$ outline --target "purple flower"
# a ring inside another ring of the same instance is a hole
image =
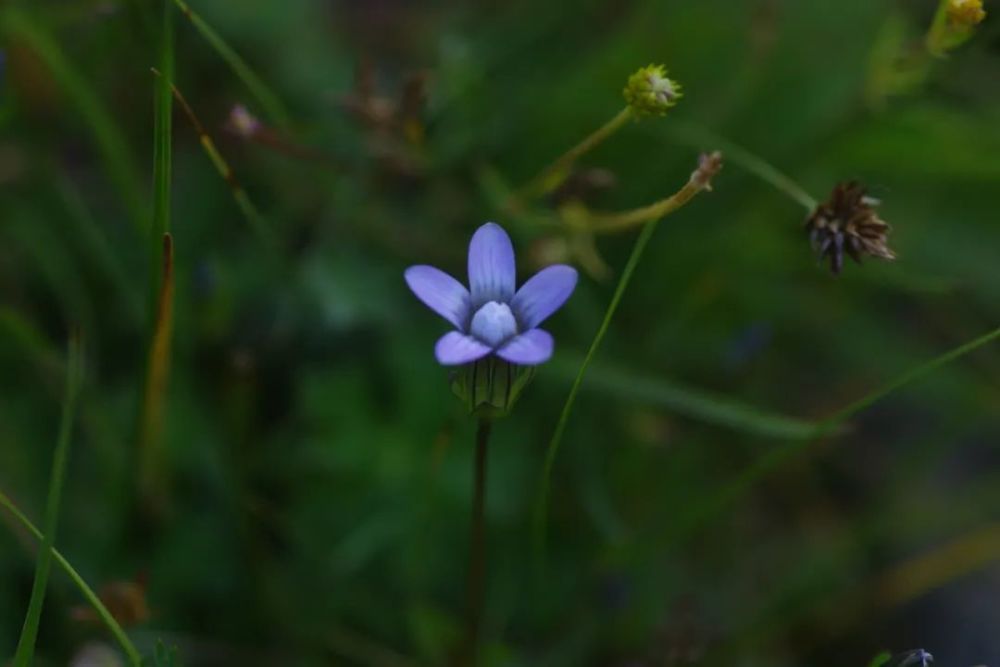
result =
[[[421,301],[456,327],[437,341],[435,349],[437,360],[444,365],[462,365],[492,354],[516,365],[536,365],[547,361],[552,355],[554,343],[552,335],[537,326],[562,306],[574,290],[577,280],[577,270],[565,265],[554,265],[541,270],[515,291],[516,273],[514,251],[510,238],[500,226],[491,222],[480,227],[471,239],[468,256],[469,289],[443,271],[427,265],[412,266],[404,273],[407,284]]]

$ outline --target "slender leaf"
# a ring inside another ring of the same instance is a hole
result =
[[[141,667],[142,661],[141,655],[114,617],[91,587],[86,582],[79,573],[57,549],[50,547],[49,551],[54,560],[70,578],[89,603],[94,609],[98,616],[115,638],[125,653],[132,667]],[[39,541],[43,541],[45,536],[12,501],[7,495],[0,491],[0,504],[30,533]]]
[[[247,88],[257,102],[273,123],[286,130],[291,126],[290,117],[279,97],[272,91],[237,52],[183,0],[174,0],[176,5],[209,44],[230,67]]]
[[[145,212],[143,189],[135,174],[139,173],[125,138],[117,124],[85,78],[76,68],[60,47],[57,40],[51,35],[27,13],[8,5],[0,14],[0,29],[7,34],[27,43],[45,63],[90,130],[97,150],[102,159],[109,178],[118,190],[128,213],[138,231],[145,233],[148,228],[147,218]]]
[[[77,401],[82,378],[83,368],[80,337],[74,333],[69,341],[66,381],[58,439],[53,459],[45,516],[45,532],[38,554],[32,591],[27,612],[13,662],[14,667],[28,667],[32,662],[52,560],[52,550],[58,525],[61,496],[68,463],[71,439]]]
[[[772,413],[727,397],[659,378],[647,377],[628,370],[598,364],[591,368],[588,381],[583,387],[592,391],[605,393],[625,401],[633,401],[663,407],[690,418],[727,428],[765,437],[795,440],[811,438],[818,433],[820,425],[803,419]],[[573,377],[580,364],[577,359],[553,362],[552,369],[565,378]]]

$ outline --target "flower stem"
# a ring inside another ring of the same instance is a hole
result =
[[[32,662],[48,579],[51,568],[52,550],[58,523],[61,496],[69,455],[72,429],[82,373],[82,358],[79,334],[73,333],[69,341],[65,392],[58,438],[54,455],[45,514],[45,532],[37,557],[35,575],[27,612],[13,662],[13,667],[28,667]]]
[[[524,196],[531,197],[546,194],[559,185],[565,178],[570,168],[579,158],[600,144],[620,129],[633,115],[630,107],[625,107],[616,115],[602,126],[559,157],[532,179],[521,191]]]
[[[597,233],[609,233],[621,231],[664,217],[683,206],[702,190],[703,186],[694,181],[690,181],[672,195],[650,205],[619,213],[597,213],[589,215],[588,230]]]
[[[485,505],[488,447],[492,424],[489,418],[480,418],[477,425],[474,471],[474,493],[471,532],[468,578],[468,620],[464,664],[475,664],[479,645],[482,616],[485,598]]]
[[[927,52],[936,57],[942,57],[951,45],[949,43],[949,32],[947,28],[947,8],[949,0],[940,0],[940,1],[925,39],[925,45]]]

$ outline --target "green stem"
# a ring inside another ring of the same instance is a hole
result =
[[[621,213],[609,214],[590,214],[587,226],[588,231],[600,233],[605,233],[622,231],[650,221],[659,219],[681,208],[703,189],[702,185],[692,179],[687,184],[674,194],[653,204]]]
[[[184,96],[176,85],[172,85],[171,89],[174,97],[198,135],[200,144],[219,174],[227,184],[237,205],[250,224],[252,230],[269,249],[276,249],[278,245],[278,239],[270,224],[257,209],[236,177],[232,169],[217,148],[213,140]],[[154,68],[153,74],[159,78],[162,74]]]
[[[488,444],[491,432],[492,422],[489,418],[480,418],[477,425],[474,471],[474,490],[468,578],[468,619],[466,645],[467,664],[476,664],[480,640],[481,624],[485,599],[485,507],[488,449]]]
[[[611,321],[644,251],[663,216],[674,212],[688,202],[699,192],[711,189],[711,179],[722,166],[722,155],[718,152],[702,155],[699,165],[683,188],[678,193],[659,204],[661,217],[654,218],[646,223],[638,237],[620,278],[601,324],[578,372],[562,410],[560,417],[547,449],[534,517],[534,547],[538,575],[544,571],[548,504],[554,462],[585,374],[610,326]]]
[[[627,121],[633,117],[630,107],[625,107],[615,116],[595,131],[554,161],[527,184],[523,189],[523,194],[527,196],[535,196],[545,194],[559,185],[565,178],[570,168],[582,156],[600,144],[620,129]]]
[[[52,557],[74,583],[118,642],[125,653],[133,667],[141,667],[142,659],[141,655],[113,616],[78,572],[57,549],[51,547],[50,552]],[[45,536],[4,493],[0,490],[0,504],[27,530],[38,540],[44,540]]]
[[[242,57],[223,40],[211,27],[182,0],[174,0],[175,4],[189,20],[195,28],[243,82],[273,123],[287,131],[291,127],[290,117],[280,100],[254,72]]]
[[[82,357],[78,335],[72,334],[69,344],[65,392],[58,439],[54,455],[45,514],[45,532],[36,562],[35,576],[27,612],[13,662],[14,667],[28,667],[32,661],[51,564],[53,545],[57,529],[62,490],[65,478],[76,406],[82,374]]]
[[[925,39],[925,45],[927,52],[936,57],[942,57],[948,49],[947,8],[949,0],[940,0],[932,22]]]
[[[792,441],[765,454],[713,497],[696,506],[689,513],[689,519],[679,529],[682,534],[716,515],[744,494],[758,482],[797,454],[809,448],[816,440]],[[912,368],[891,381],[848,405],[820,423],[817,430],[821,436],[833,433],[848,419],[899,389],[927,375],[945,365],[1000,338],[1000,327],[986,334],[959,346],[929,361]]]
[[[534,533],[536,560],[539,574],[543,569],[545,560],[548,503],[554,462],[585,374],[610,326],[611,321],[643,253],[658,224],[658,219],[646,224],[636,241],[606,312],[604,318],[577,374],[563,408],[554,433],[548,445],[534,519]]]

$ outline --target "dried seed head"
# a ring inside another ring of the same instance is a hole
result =
[[[887,235],[892,228],[879,217],[875,207],[881,202],[868,195],[864,186],[856,182],[847,182],[836,185],[827,201],[819,204],[807,220],[806,227],[812,245],[821,260],[828,257],[830,261],[830,268],[835,275],[840,273],[845,253],[859,264],[864,254],[886,260],[895,260],[895,254],[887,245]]]
[[[987,17],[981,0],[950,0],[946,10],[948,19],[952,24],[966,28],[970,28],[982,22]]]
[[[668,77],[666,70],[662,65],[651,65],[641,68],[631,75],[623,92],[627,104],[637,116],[648,115],[663,115],[671,107],[675,105],[677,101],[682,95],[680,85]]]
[[[712,185],[711,180],[722,169],[723,163],[723,157],[721,152],[717,151],[709,153],[703,153],[699,155],[699,160],[697,169],[693,171],[690,178],[690,182],[703,190],[712,191]]]

